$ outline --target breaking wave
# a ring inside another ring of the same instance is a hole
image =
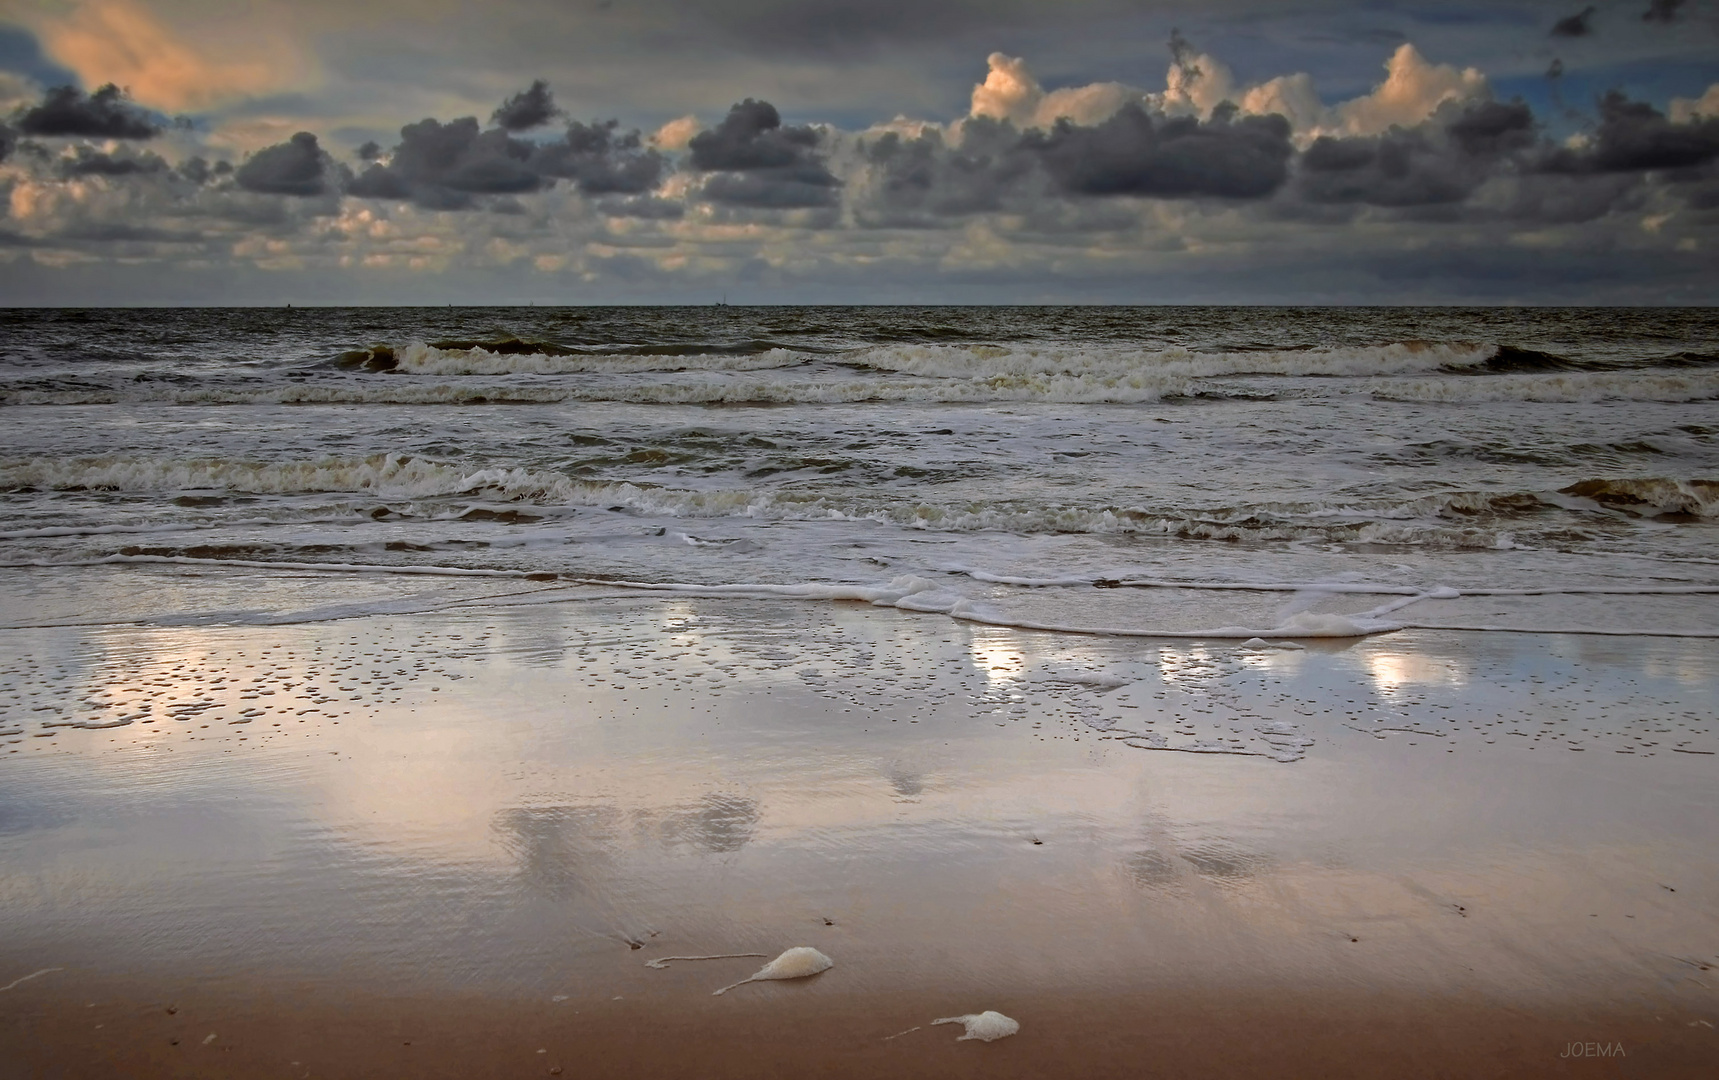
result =
[[[1146,374],[1179,379],[1251,375],[1353,377],[1419,372],[1479,370],[1497,366],[1502,356],[1529,354],[1488,344],[1408,341],[1379,346],[1310,350],[1258,350],[1210,353],[1181,348],[1153,350],[1107,345],[972,345],[892,344],[855,350],[835,357],[833,361],[855,368],[931,378],[975,381],[1056,376],[1115,381]],[[793,366],[822,358],[818,352],[775,347],[754,350],[633,347],[598,352],[511,341],[496,343],[461,342],[413,343],[398,349],[385,346],[343,354],[339,366],[400,374],[471,375],[749,371]]]
[[[597,402],[676,405],[745,405],[1038,402],[1057,404],[1129,404],[1202,399],[1370,395],[1378,399],[1428,403],[1653,401],[1688,402],[1719,399],[1719,372],[1698,365],[1576,370],[1577,364],[1553,354],[1487,343],[1404,341],[1379,346],[1219,352],[1074,344],[941,345],[895,344],[831,353],[750,342],[724,351],[678,351],[665,346],[604,346],[601,352],[509,340],[380,346],[344,354],[335,366],[274,376],[100,383],[57,376],[0,387],[0,405],[148,402],[188,405],[462,405]]]
[[[0,463],[0,490],[100,491],[150,493],[216,490],[235,493],[282,495],[351,495],[401,503],[449,499],[555,507],[618,507],[647,516],[789,520],[868,520],[914,529],[959,532],[995,530],[1017,533],[1130,533],[1188,539],[1247,541],[1318,539],[1465,548],[1509,547],[1512,529],[1538,515],[1624,511],[1636,516],[1698,521],[1719,515],[1719,481],[1652,477],[1583,480],[1552,492],[1463,491],[1399,499],[1269,503],[1213,508],[1098,506],[1023,500],[906,499],[894,494],[799,487],[691,490],[620,481],[583,480],[550,470],[515,467],[472,468],[404,454],[293,462],[127,457],[16,460]],[[468,508],[427,505],[411,511],[437,517]]]
[[[588,386],[563,384],[495,385],[396,383],[277,385],[264,388],[210,388],[163,393],[140,393],[135,390],[29,390],[0,395],[0,404],[112,404],[124,401],[149,401],[194,405],[280,404],[285,405],[354,404],[398,405],[550,404],[572,402],[709,405],[728,404],[983,403],[1000,401],[1097,404],[1150,402],[1190,393],[1187,380],[1142,374],[1118,378],[1059,376],[999,376],[991,379],[912,382],[856,379],[780,380],[711,377],[707,375],[675,381]]]
[[[1591,500],[1603,506],[1643,515],[1700,518],[1719,517],[1719,482],[1690,479],[1646,478],[1585,480],[1561,489],[1561,493]]]
[[[894,346],[851,353],[842,360],[855,366],[891,372],[948,379],[985,379],[1059,376],[1101,380],[1123,380],[1146,373],[1159,378],[1182,380],[1216,377],[1267,376],[1359,377],[1480,367],[1500,350],[1491,344],[1408,341],[1379,346],[1307,350],[1263,350],[1217,353],[1178,349],[1151,351],[1095,346],[959,346],[937,345]]]
[[[391,353],[395,361],[389,368],[377,368],[374,361],[365,364],[368,370],[389,370],[403,374],[445,376],[527,374],[570,374],[585,373],[624,374],[691,371],[751,371],[790,367],[808,361],[807,354],[779,347],[751,353],[643,353],[622,352],[595,354],[498,351],[480,344],[462,348],[416,343]]]

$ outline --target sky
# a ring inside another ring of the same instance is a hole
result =
[[[487,0],[0,0],[0,305],[808,303],[1719,304],[1719,0],[1446,3],[1225,0]]]

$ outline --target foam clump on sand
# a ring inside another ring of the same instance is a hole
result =
[[[1017,1021],[999,1012],[988,1010],[981,1013],[933,1020],[932,1025],[959,1023],[965,1027],[964,1033],[956,1041],[977,1040],[988,1042],[1017,1034],[1021,1028]]]
[[[833,960],[815,948],[802,946],[788,949],[750,977],[713,992],[713,996],[720,995],[733,988],[756,981],[797,979],[809,977],[830,969],[834,964]]]
[[[1292,651],[1305,650],[1304,646],[1292,642],[1282,641],[1269,641],[1263,638],[1256,636],[1241,642],[1241,648],[1258,650],[1273,649]]]

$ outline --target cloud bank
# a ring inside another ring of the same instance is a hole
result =
[[[1159,87],[1107,80],[1046,88],[1026,59],[992,52],[959,117],[900,118],[863,127],[785,118],[777,103],[752,96],[680,117],[648,135],[615,119],[568,119],[546,79],[505,94],[484,114],[419,118],[357,146],[337,130],[288,129],[248,154],[231,154],[189,122],[176,123],[113,85],[36,88],[0,125],[0,276],[17,283],[33,268],[60,272],[65,282],[109,280],[122,267],[234,268],[251,289],[287,281],[383,282],[380,297],[476,282],[538,296],[652,299],[733,286],[800,298],[915,295],[1122,299],[1148,281],[1206,298],[1282,298],[1709,297],[1719,278],[1719,85],[1657,105],[1614,90],[1594,98],[1577,130],[1519,98],[1501,96],[1479,69],[1430,60],[1411,42],[1393,47],[1371,89],[1331,102],[1303,71],[1250,82],[1175,33]],[[1571,40],[1603,32],[1596,11],[1564,14],[1546,34]],[[1653,3],[1631,18],[1641,25],[1677,25],[1691,17],[1681,3]],[[124,6],[108,6],[101,27],[130,26]],[[233,70],[202,67],[214,85],[232,87]],[[147,101],[196,100],[184,88]]]

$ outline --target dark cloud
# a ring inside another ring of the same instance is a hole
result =
[[[1687,198],[1688,205],[1691,209],[1704,211],[1709,210],[1719,209],[1719,184],[1714,184],[1692,191]]]
[[[1523,102],[1482,102],[1459,109],[1449,105],[1428,122],[1366,138],[1319,138],[1301,155],[1289,201],[1279,209],[1293,215],[1299,207],[1368,206],[1393,210],[1408,218],[1454,222],[1490,220],[1566,224],[1588,221],[1613,212],[1640,209],[1648,191],[1646,170],[1698,165],[1719,157],[1719,125],[1675,125],[1653,110],[1615,96],[1602,104],[1603,119],[1592,142],[1583,150],[1557,146],[1546,140],[1529,107]],[[1476,196],[1492,182],[1489,196]]]
[[[612,217],[626,217],[650,220],[677,220],[684,216],[686,207],[682,203],[649,195],[613,196],[598,200],[596,206],[599,212]]]
[[[817,131],[809,127],[783,127],[778,110],[770,102],[748,99],[734,105],[717,128],[699,133],[690,142],[692,168],[702,171],[752,171],[793,166],[807,159],[814,151],[819,140]]]
[[[408,199],[430,209],[462,209],[473,205],[473,196],[518,194],[539,190],[550,182],[528,164],[535,150],[534,144],[510,137],[503,129],[481,130],[475,116],[443,123],[432,118],[405,126],[388,164],[373,164],[346,186],[350,194],[369,198]]]
[[[383,156],[383,148],[375,140],[368,140],[355,149],[356,154],[361,161],[368,162],[375,162]]]
[[[1168,45],[1173,64],[1186,84],[1200,77],[1203,73],[1196,61],[1197,52],[1193,45],[1182,35],[1179,29],[1173,27]]]
[[[1085,227],[1091,215],[1072,213],[1078,201],[1111,197],[1263,199],[1284,185],[1294,153],[1288,121],[1277,115],[1238,117],[1233,106],[1218,108],[1210,120],[1164,116],[1131,102],[1105,121],[1086,127],[1064,118],[1049,130],[1019,131],[1008,122],[979,117],[963,122],[959,145],[949,145],[935,128],[911,139],[892,132],[860,144],[872,180],[855,211],[867,225],[932,226],[946,218],[1000,211],[1026,215],[1052,231]],[[1370,160],[1378,153],[1370,146],[1341,148]]]
[[[238,167],[234,176],[241,189],[259,193],[313,198],[337,189],[333,164],[319,146],[316,136],[308,132],[297,132],[289,141],[259,150]]]
[[[401,141],[383,163],[381,148],[370,142],[359,148],[359,156],[372,164],[347,185],[347,192],[358,197],[409,200],[427,208],[449,210],[473,207],[478,197],[519,195],[548,188],[559,179],[571,180],[583,195],[639,195],[656,187],[668,170],[668,161],[654,149],[645,148],[639,131],[620,132],[616,121],[571,124],[559,139],[544,142],[516,138],[503,127],[482,130],[474,116],[443,123],[432,118],[401,128]],[[498,116],[512,109],[525,95],[517,95],[496,112]]]
[[[938,129],[929,129],[916,138],[907,139],[896,133],[885,134],[863,148],[869,164],[875,168],[879,183],[873,212],[880,215],[877,224],[907,225],[930,224],[940,218],[1001,210],[1009,197],[1036,175],[1036,160],[1021,148],[1019,134],[1009,123],[982,117],[965,122],[960,147],[949,147]]]
[[[1560,148],[1547,152],[1538,164],[1543,171],[1569,173],[1617,172],[1685,169],[1707,165],[1719,158],[1719,119],[1697,118],[1681,124],[1672,121],[1648,103],[1632,101],[1619,91],[1608,92],[1599,102],[1600,122],[1589,145],[1581,149]]]
[[[1472,216],[1543,225],[1567,225],[1591,221],[1614,212],[1626,212],[1643,208],[1648,192],[1641,176],[1632,174],[1558,175],[1517,173],[1506,180],[1506,195],[1496,206],[1470,210]]]
[[[558,141],[538,145],[529,161],[544,175],[572,180],[584,195],[637,194],[655,189],[667,170],[667,161],[656,150],[643,148],[641,134],[636,130],[618,134],[618,121],[588,123],[573,122]]]
[[[1592,19],[1598,9],[1589,5],[1580,12],[1558,20],[1550,29],[1550,36],[1572,38],[1590,36],[1593,32]]]
[[[1646,22],[1653,22],[1668,24],[1676,21],[1686,0],[1650,0],[1649,7],[1641,14],[1641,19]]]
[[[738,173],[734,172],[715,174],[699,188],[703,199],[728,206],[783,210],[834,206],[837,202],[839,181],[819,166],[796,175],[784,170]]]
[[[1107,120],[1086,128],[1063,118],[1048,132],[1032,131],[1023,136],[1022,145],[1036,155],[1058,187],[1066,193],[1091,196],[1130,195],[1169,198],[1207,196],[1248,199],[1268,196],[1286,181],[1292,151],[1290,123],[1280,115],[1235,117],[1234,106],[1218,108],[1208,122],[1191,117],[1166,117],[1149,113],[1137,103],[1129,103]]]
[[[1651,191],[1670,191],[1691,205],[1701,197],[1695,183],[1715,180],[1713,165],[1719,161],[1719,120],[1676,123],[1649,106],[1614,92],[1600,101],[1600,123],[1584,147],[1555,146],[1544,137],[1529,107],[1521,102],[1481,102],[1458,110],[1449,105],[1424,124],[1363,138],[1319,138],[1300,156],[1294,185],[1279,211],[1295,215],[1298,207],[1373,206],[1424,220],[1467,221],[1501,220],[1564,224],[1588,221],[1611,213],[1644,209]],[[1475,197],[1491,182],[1488,196]]]
[[[1508,102],[1485,101],[1468,106],[1444,125],[1445,134],[1463,154],[1477,158],[1495,158],[1528,148],[1534,141],[1536,124],[1531,108],[1522,101]]]
[[[501,129],[511,132],[522,131],[541,126],[562,114],[555,104],[547,83],[542,80],[535,80],[528,89],[509,98],[491,115],[492,122]]]
[[[230,174],[234,170],[230,162],[220,161],[211,165],[205,158],[194,156],[181,163],[175,171],[184,178],[197,185],[203,185],[216,178]]]
[[[89,222],[72,225],[57,236],[55,240],[70,240],[102,245],[121,244],[154,244],[167,243],[180,244],[196,242],[199,238],[196,234],[185,234],[155,227],[115,222]]]
[[[9,157],[17,142],[17,132],[7,124],[0,122],[0,162],[4,162]]]
[[[710,201],[735,206],[781,209],[829,206],[837,201],[840,182],[828,169],[818,151],[820,132],[809,126],[784,126],[776,108],[768,102],[749,99],[734,105],[717,128],[699,133],[689,144],[691,168],[713,174],[702,187],[703,196]]]
[[[125,93],[113,84],[108,84],[87,95],[72,86],[55,87],[47,91],[41,104],[24,111],[17,123],[23,134],[44,137],[77,137],[127,139],[148,139],[160,134],[165,128],[156,118],[127,102]]]
[[[59,171],[62,177],[70,178],[96,175],[114,177],[155,174],[170,171],[170,165],[158,155],[147,151],[135,154],[124,152],[109,154],[95,151],[86,146],[79,146],[73,156],[60,160]]]
[[[1338,139],[1324,136],[1316,140],[1302,156],[1296,195],[1314,204],[1361,204],[1396,208],[1419,207],[1457,203],[1466,199],[1484,179],[1486,170],[1453,153],[1420,130],[1406,131],[1398,129],[1376,137]]]

